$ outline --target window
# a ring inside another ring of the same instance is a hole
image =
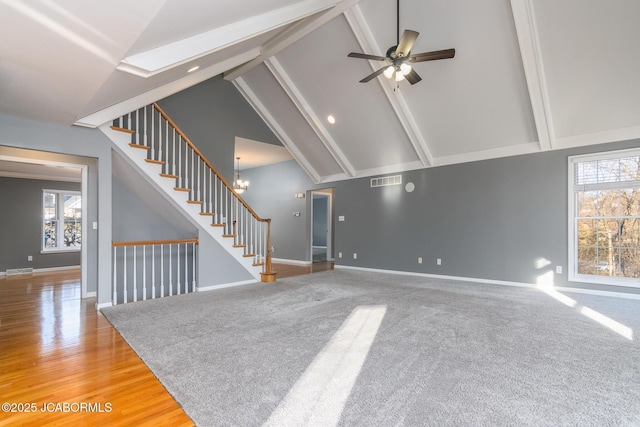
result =
[[[79,192],[51,190],[43,190],[43,235],[42,248],[43,252],[74,250],[80,250],[82,237],[81,222],[82,209],[81,202],[81,196]]]
[[[640,287],[640,196],[640,149],[635,149],[581,156],[569,157],[569,280],[582,281],[623,286]]]

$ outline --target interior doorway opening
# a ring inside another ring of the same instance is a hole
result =
[[[333,193],[334,189],[330,189],[314,190],[310,191],[311,207],[311,257],[313,263],[329,261],[334,261],[333,252]]]

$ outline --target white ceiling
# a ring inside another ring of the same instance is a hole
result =
[[[383,55],[396,41],[396,0],[217,0],[153,0],[94,2],[71,0],[0,0],[0,112],[66,124],[97,126],[113,118],[222,73],[237,86],[313,180],[319,182],[593,144],[640,138],[640,34],[638,1],[556,0],[401,0],[400,27],[421,32],[411,53],[456,48],[456,58],[414,65],[423,80],[412,86],[405,82],[395,85],[381,76],[365,84],[357,82],[381,65],[346,56],[352,51]],[[328,124],[326,116],[335,115],[336,124]],[[201,67],[196,72],[186,73],[194,65]]]

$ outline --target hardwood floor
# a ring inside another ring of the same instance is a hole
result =
[[[0,401],[3,405],[0,415],[0,425],[107,425],[111,426],[138,425],[153,425],[190,426],[194,425],[177,403],[107,320],[95,308],[95,298],[80,299],[80,270],[70,270],[62,272],[0,277]]]
[[[178,404],[102,314],[95,309],[95,298],[80,299],[80,270],[67,270],[61,272],[14,276],[0,276],[0,404],[5,404],[0,411],[0,426],[9,425],[98,425],[121,426],[129,425],[178,426],[190,426],[194,425]],[[303,266],[273,263],[280,278],[334,269],[332,261]]]
[[[307,274],[324,271],[331,270],[335,267],[333,262],[326,261],[324,262],[319,262],[307,265],[299,265],[276,263],[272,264],[273,268],[277,273],[277,278],[281,278]]]

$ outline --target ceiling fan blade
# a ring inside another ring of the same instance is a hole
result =
[[[406,80],[412,85],[413,85],[421,81],[422,79],[414,69],[412,69],[410,73],[405,76]]]
[[[383,73],[386,68],[388,68],[388,66],[386,66],[381,68],[359,81],[361,83],[365,83],[373,79]]]
[[[395,52],[397,57],[403,57],[408,55],[419,34],[418,32],[411,30],[404,30],[404,31],[400,39],[397,47]]]
[[[352,52],[348,54],[348,57],[351,57],[365,59],[382,61],[386,61],[388,59],[385,57],[374,55],[365,54],[363,53]]]
[[[420,62],[434,60],[447,59],[455,57],[455,49],[445,49],[447,50],[442,50],[430,52],[420,53],[409,56],[407,59],[408,62]]]

